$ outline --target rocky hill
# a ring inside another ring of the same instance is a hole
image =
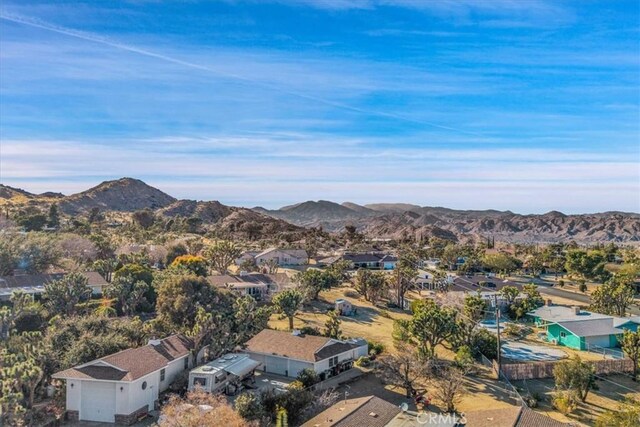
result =
[[[333,202],[320,200],[321,201],[309,201],[302,203],[281,208],[277,210],[268,210],[261,208],[253,208],[258,212],[266,214],[275,218],[279,218],[300,226],[321,226],[324,228],[334,229],[336,224],[343,226],[350,221],[356,221],[368,215],[361,211],[344,206]]]
[[[41,201],[51,202],[64,197],[63,193],[47,192],[40,194],[34,194],[22,189],[0,184],[0,205],[6,203],[19,204],[29,202],[33,202],[37,203]]]
[[[216,201],[179,200],[137,179],[123,178],[118,180],[104,182],[88,190],[68,196],[57,193],[34,194],[27,191],[0,184],[0,203],[40,205],[45,210],[52,201],[57,203],[62,213],[72,215],[85,213],[96,207],[105,212],[132,212],[143,209],[152,209],[159,215],[171,218],[197,218],[212,230],[219,233],[256,239],[278,235],[298,236],[305,233],[303,227],[321,227],[327,231],[342,231],[348,225],[353,225],[368,236],[382,238],[425,237],[434,236],[453,241],[491,237],[505,242],[551,242],[572,240],[581,243],[612,242],[640,242],[640,213],[606,212],[593,214],[569,215],[554,211],[538,215],[521,215],[508,211],[486,210],[457,210],[440,207],[423,207],[411,204],[372,204],[364,206],[349,202],[340,204],[329,201],[309,201],[273,210],[258,208],[250,209],[226,206]]]
[[[22,189],[12,187],[0,184],[0,199],[4,199],[27,198],[32,198],[37,196]]]
[[[175,219],[184,219],[197,218],[203,226],[219,235],[251,239],[273,238],[277,237],[292,241],[298,240],[303,237],[307,230],[286,221],[245,208],[227,206],[217,201],[179,200],[139,180],[130,178],[123,178],[118,180],[106,181],[85,191],[68,196],[51,192],[38,195],[19,189],[0,184],[0,201],[9,202],[17,206],[23,204],[38,205],[44,212],[52,202],[57,203],[61,212],[66,215],[82,215],[97,207],[102,213],[113,212],[127,213],[145,209],[152,209],[158,216]]]
[[[122,178],[117,180],[107,181],[85,191],[65,197],[58,202],[60,210],[67,214],[76,214],[88,211],[96,207],[103,211],[131,212],[147,208],[152,209],[162,208],[176,202],[175,198],[139,180],[131,178]]]
[[[263,210],[267,214],[301,226],[320,226],[329,231],[342,231],[347,224],[355,225],[361,232],[373,237],[388,238],[401,238],[407,236],[425,237],[435,236],[449,240],[492,237],[498,240],[512,242],[551,242],[572,240],[585,243],[606,242],[640,242],[640,213],[608,212],[594,214],[568,215],[555,211],[538,215],[520,215],[509,211],[487,210],[457,210],[439,207],[422,207],[410,204],[373,204],[362,206],[352,203],[337,204],[330,202],[306,202],[301,204],[270,211]]]
[[[161,216],[172,217],[196,217],[203,221],[203,223],[212,224],[217,222],[221,219],[231,214],[232,208],[224,205],[217,201],[202,202],[191,200],[179,200],[157,211]]]

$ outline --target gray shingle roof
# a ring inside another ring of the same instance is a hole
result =
[[[401,409],[395,405],[375,396],[362,397],[345,401],[341,401],[319,414],[302,425],[304,427],[384,427],[400,413]]]
[[[571,332],[577,336],[584,337],[618,334],[623,333],[623,330],[614,327],[612,318],[606,318],[602,319],[582,320],[575,320],[563,322],[557,322],[557,324]]]
[[[193,345],[191,340],[181,335],[173,335],[160,341],[156,344],[150,344],[141,347],[128,349],[95,360],[87,364],[78,366],[55,373],[52,378],[66,379],[70,378],[85,379],[113,380],[132,381],[163,368],[171,361],[189,354],[190,349]]]

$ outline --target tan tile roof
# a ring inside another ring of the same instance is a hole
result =
[[[339,402],[329,408],[303,424],[302,427],[384,427],[401,412],[400,408],[384,400],[374,396],[366,396],[368,397],[357,398]]]
[[[330,344],[332,339],[326,337],[307,335],[294,335],[290,332],[264,329],[246,343],[246,351],[279,356],[311,362],[315,362],[320,361],[366,344],[363,340],[352,342],[342,342],[338,341]]]
[[[286,357],[294,359],[312,362],[316,362],[316,353],[331,340],[329,338],[309,335],[295,336],[290,332],[279,331],[267,329],[264,329],[246,343],[246,350],[253,352]]]
[[[179,335],[173,335],[162,340],[156,345],[151,344],[136,348],[124,350],[114,354],[103,357],[87,364],[71,368],[54,374],[53,378],[64,378],[91,379],[132,381],[163,368],[171,361],[189,354],[192,343],[189,339]],[[95,365],[91,364],[101,361],[114,367]]]
[[[469,427],[513,427],[515,426],[521,411],[521,407],[517,406],[512,406],[504,408],[473,411],[465,413],[466,424],[465,425]]]
[[[523,408],[519,419],[515,427],[565,427],[571,424],[564,423],[551,418],[551,417],[545,415],[537,412],[528,408]]]
[[[474,411],[465,414],[466,426],[471,427],[565,427],[570,425],[556,420],[528,408],[524,408],[519,406],[513,406],[504,408]]]

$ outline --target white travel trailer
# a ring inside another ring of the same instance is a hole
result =
[[[249,358],[248,354],[229,353],[213,361],[198,367],[190,371],[188,387],[190,391],[198,387],[208,392],[223,392],[226,394],[236,394],[242,387],[243,381],[252,379],[256,368],[259,366],[259,363]]]

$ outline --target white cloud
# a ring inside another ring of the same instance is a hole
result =
[[[307,135],[304,142],[302,138],[232,137],[201,138],[195,139],[170,137],[157,141],[130,141],[118,147],[69,141],[3,141],[0,168],[1,182],[35,191],[80,191],[102,180],[128,176],[140,177],[179,197],[221,200],[228,203],[274,206],[309,199],[327,199],[372,202],[387,200],[458,207],[489,207],[527,211],[543,211],[551,208],[568,211],[621,210],[638,210],[639,171],[632,152],[602,155],[574,150],[509,149],[464,150],[442,149],[418,150],[400,149],[375,152],[375,147],[361,140],[348,138],[325,140]],[[183,152],[174,151],[177,146],[187,147]],[[216,151],[221,148],[226,150],[223,156]]]

